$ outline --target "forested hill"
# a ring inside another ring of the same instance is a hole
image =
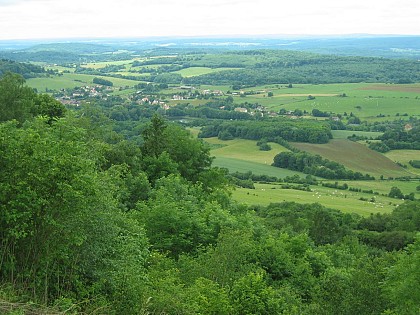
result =
[[[241,50],[247,50],[253,47],[260,49],[289,50],[346,56],[361,56],[393,58],[401,58],[417,60],[420,58],[420,36],[379,36],[364,34],[343,36],[290,36],[278,35],[254,37],[186,37],[182,38],[170,37],[162,37],[134,39],[117,38],[99,39],[88,39],[70,42],[63,39],[59,43],[43,40],[28,40],[0,41],[0,50],[7,50],[17,52],[21,52],[57,50],[73,53],[98,53],[121,50],[130,51],[149,51],[159,48],[174,50],[194,50],[213,51],[222,50],[226,51]]]
[[[43,62],[60,64],[86,62],[91,61],[104,61],[124,59],[130,59],[132,56],[126,53],[122,53],[118,51],[118,47],[112,47],[103,45],[75,42],[69,43],[44,43],[32,46],[24,49],[0,50],[0,58],[4,58],[22,62]]]
[[[10,72],[17,73],[21,75],[25,78],[29,78],[38,76],[41,74],[45,73],[45,72],[44,68],[32,64],[24,63],[20,63],[13,61],[4,59],[0,59],[0,77],[2,77],[4,73]]]
[[[254,50],[252,51],[242,51],[225,53],[222,66],[227,67],[234,67],[239,69],[211,73],[185,79],[187,84],[226,84],[235,82],[239,84],[250,85],[281,83],[308,83],[312,84],[327,83],[381,82],[386,83],[411,83],[420,81],[420,62],[413,60],[391,59],[368,57],[348,57],[329,55],[323,55],[292,51],[274,51]],[[192,63],[197,65],[215,67],[215,60],[207,55]]]

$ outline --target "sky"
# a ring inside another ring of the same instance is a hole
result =
[[[99,38],[136,38],[162,36],[221,36],[244,35],[330,35],[357,34],[387,34],[420,35],[420,0],[412,0],[268,0],[124,0],[0,0],[0,40],[21,39]]]

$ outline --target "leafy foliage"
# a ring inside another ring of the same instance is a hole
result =
[[[300,171],[307,174],[318,176],[330,179],[373,179],[369,174],[364,175],[359,172],[355,172],[346,169],[343,165],[336,162],[325,159],[318,155],[314,155],[306,152],[281,152],[274,157],[273,166]]]
[[[245,122],[239,121],[218,121],[207,125],[201,129],[199,137],[205,138],[228,134],[232,137],[237,138],[256,140],[266,139],[267,141],[283,143],[284,140],[291,141],[317,143],[327,143],[332,137],[329,125],[307,120],[303,121],[293,121],[286,119],[276,119],[278,120],[256,121],[249,121]]]

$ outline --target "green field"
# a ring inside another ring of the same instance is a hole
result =
[[[340,130],[333,130],[331,131],[334,139],[346,139],[350,136],[354,135],[359,136],[375,139],[383,134],[382,132],[376,132],[360,131]]]
[[[215,166],[227,168],[231,172],[246,172],[250,171],[255,174],[260,175],[265,175],[274,176],[279,178],[283,178],[287,176],[292,176],[296,174],[305,177],[306,175],[302,173],[278,168],[271,166],[274,156],[280,152],[289,151],[281,145],[274,143],[269,143],[273,149],[269,151],[261,151],[256,144],[256,141],[251,140],[237,139],[224,141],[216,138],[207,138],[203,140],[215,148],[211,150],[211,155],[215,157],[213,164]]]
[[[344,191],[318,186],[311,186],[312,192],[289,189],[281,189],[281,185],[259,184],[255,184],[255,189],[237,188],[233,193],[233,198],[239,202],[250,205],[266,205],[273,203],[287,201],[292,201],[300,203],[319,203],[327,207],[334,208],[347,213],[357,213],[367,217],[370,213],[389,213],[397,205],[401,204],[403,200],[393,199],[388,197],[362,193],[357,193],[348,191]],[[375,198],[374,202],[359,200],[360,196],[369,200],[374,196]]]
[[[48,78],[35,78],[27,79],[26,84],[32,88],[36,88],[38,92],[44,93],[47,89],[54,90],[67,89],[71,89],[80,86],[86,85],[86,83],[82,82],[75,81],[75,80],[63,75],[64,76],[60,76]]]
[[[302,173],[285,169],[278,168],[268,165],[266,165],[254,162],[246,161],[238,159],[222,157],[216,157],[213,162],[213,166],[221,167],[226,168],[231,172],[237,172],[244,173],[250,171],[254,174],[259,175],[263,175],[274,176],[278,178],[283,178],[287,176],[292,176],[296,174],[302,177],[308,176]]]
[[[419,180],[406,181],[386,180],[377,180],[373,181],[338,181],[339,184],[347,183],[349,187],[357,188],[361,188],[363,190],[372,190],[381,194],[389,194],[391,187],[398,187],[402,192],[405,195],[412,193],[415,193],[416,198],[420,198],[420,192],[416,191],[416,187],[420,184]]]
[[[93,78],[97,77],[106,79],[114,83],[114,87],[118,87],[133,86],[139,82],[131,80],[102,76],[89,75],[83,74],[69,73],[65,73],[61,76],[55,76],[48,78],[33,78],[27,80],[27,85],[33,88],[36,88],[39,92],[43,92],[47,89],[54,90],[73,88],[78,86],[93,85]]]
[[[385,156],[375,151],[371,150],[363,144],[344,139],[333,139],[328,144],[292,143],[295,147],[301,150],[309,152],[313,154],[318,154],[327,159],[335,161],[340,163],[352,170],[362,172],[363,174],[368,173],[378,177],[382,175],[386,177],[400,177],[413,175],[401,167]]]
[[[346,83],[344,84],[295,85],[291,89],[283,85],[275,85],[259,86],[243,90],[246,91],[262,91],[265,93],[243,97],[235,96],[235,102],[240,103],[245,101],[252,102],[257,102],[273,110],[277,111],[281,108],[288,110],[300,109],[310,112],[315,108],[320,110],[340,114],[349,113],[353,112],[357,116],[364,119],[377,120],[377,115],[381,114],[387,117],[394,117],[398,114],[420,115],[420,84],[409,84],[405,85],[391,84]],[[268,90],[274,93],[273,97],[267,97]],[[315,96],[314,100],[308,100],[309,95]],[[347,97],[340,97],[339,95],[345,93]]]
[[[110,61],[102,62],[90,63],[82,65],[82,67],[96,69],[105,68],[106,66],[115,65],[123,65],[128,69],[130,68],[133,61],[137,59],[131,59],[129,60]]]
[[[205,141],[212,145],[216,145],[221,146],[216,149],[214,149],[210,152],[216,157],[225,157],[243,160],[262,164],[267,165],[271,165],[276,154],[289,150],[282,146],[276,143],[269,143],[273,150],[267,151],[261,151],[254,140],[237,139],[229,140],[221,140],[217,138],[206,138]]]
[[[407,166],[407,171],[408,171],[415,174],[420,176],[420,169],[412,167],[409,163],[410,160],[420,160],[420,150],[393,150],[386,153],[385,154],[388,158],[392,160],[392,161],[399,162]]]
[[[212,73],[221,71],[226,70],[232,70],[235,68],[218,68],[198,67],[190,67],[181,70],[175,71],[172,73],[177,73],[183,76],[184,77],[190,77],[202,75]]]

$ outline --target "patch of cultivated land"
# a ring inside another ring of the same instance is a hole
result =
[[[133,86],[139,82],[136,81],[119,78],[81,74],[71,73],[65,73],[61,76],[53,76],[49,78],[33,78],[27,80],[27,85],[33,88],[36,88],[39,92],[43,92],[47,89],[56,90],[78,87],[77,86],[93,85],[93,78],[97,77],[105,79],[114,83],[114,87],[118,87]]]
[[[360,90],[371,90],[390,91],[409,92],[416,93],[420,93],[420,84],[405,84],[403,85],[399,84],[393,85],[395,84],[372,84],[368,86],[360,88]]]
[[[399,162],[407,166],[407,170],[412,173],[416,174],[420,176],[420,169],[412,167],[409,163],[410,160],[420,160],[420,150],[393,150],[386,153],[385,154],[388,158],[392,160],[392,161]]]
[[[343,115],[352,113],[358,117],[371,121],[387,119],[398,116],[404,118],[404,117],[420,115],[420,84],[399,85],[395,84],[378,84],[358,83],[354,84],[344,83],[345,84],[293,85],[293,88],[288,88],[284,85],[268,85],[249,88],[243,90],[249,92],[253,91],[261,94],[248,95],[244,98],[238,95],[234,97],[236,103],[240,103],[246,101],[251,102],[257,102],[275,111],[283,108],[287,110],[293,110],[298,109],[305,110],[310,113],[314,109],[330,112]],[[273,93],[273,97],[268,97],[268,91]],[[309,94],[316,98],[308,99]],[[380,114],[386,117],[376,117]],[[345,94],[346,97],[338,96]],[[401,116],[406,113],[408,116]]]
[[[267,151],[261,151],[254,140],[237,139],[229,140],[221,140],[217,138],[208,138],[204,140],[210,144],[221,146],[214,149],[210,152],[216,157],[227,157],[242,160],[254,162],[267,165],[271,165],[273,161],[275,155],[281,152],[290,151],[284,147],[275,143],[269,143],[273,150]]]
[[[401,204],[403,200],[393,199],[385,196],[339,190],[318,186],[311,186],[312,192],[289,189],[281,189],[281,185],[275,184],[255,184],[255,189],[237,188],[233,193],[233,198],[239,202],[250,205],[266,205],[273,203],[287,201],[292,201],[300,203],[319,203],[327,207],[337,209],[347,213],[357,213],[367,217],[370,213],[389,213],[397,205]],[[362,197],[369,200],[374,197],[374,201],[364,201],[359,199]]]
[[[350,136],[354,135],[359,136],[375,139],[384,134],[381,132],[375,132],[361,131],[341,130],[332,130],[331,132],[333,136],[334,139],[346,139]]]
[[[221,71],[228,70],[235,70],[235,68],[217,68],[199,67],[191,67],[176,71],[172,72],[174,73],[178,73],[184,77],[190,77],[202,75]]]
[[[302,177],[308,176],[302,173],[285,169],[277,168],[273,166],[261,164],[260,163],[247,161],[233,158],[221,157],[216,157],[212,165],[223,168],[227,168],[231,173],[236,172],[245,173],[250,171],[256,175],[264,175],[273,176],[279,178],[283,178],[287,176],[292,176],[296,174]]]
[[[212,146],[211,155],[215,157],[213,165],[227,168],[232,172],[245,172],[252,171],[254,174],[274,176],[279,178],[283,178],[286,176],[292,176],[295,174],[305,177],[306,175],[302,173],[288,170],[281,169],[271,166],[275,155],[284,151],[289,151],[281,145],[274,143],[269,143],[273,149],[269,151],[261,151],[254,140],[236,139],[224,141],[214,137],[215,138],[207,138],[203,140]]]
[[[371,150],[367,147],[359,143],[344,139],[334,139],[325,144],[294,143],[292,145],[301,150],[309,152],[314,154],[318,154],[327,159],[341,163],[352,170],[362,172],[363,174],[368,173],[378,177],[382,175],[386,177],[399,177],[412,175],[404,169],[385,156],[375,151]]]
[[[348,186],[354,188],[359,188],[362,190],[371,190],[378,193],[382,195],[383,194],[388,195],[392,187],[397,187],[401,190],[404,195],[407,195],[414,192],[416,199],[420,198],[420,192],[416,191],[416,187],[420,184],[420,182],[416,180],[408,181],[386,180],[375,180],[373,181],[337,181],[341,185],[347,183]],[[334,181],[329,181],[330,183],[334,183]]]

